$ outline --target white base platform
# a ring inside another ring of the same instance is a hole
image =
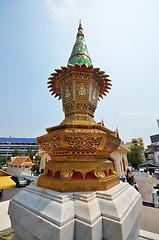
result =
[[[89,192],[62,193],[39,187],[34,184],[32,184],[21,191],[14,197],[10,204],[9,211],[12,227],[15,233],[12,239],[17,240],[77,240],[137,240],[139,235],[139,229],[138,222],[142,204],[141,195],[131,186],[127,183],[122,183],[121,183],[107,191]]]

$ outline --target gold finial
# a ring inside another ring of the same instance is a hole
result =
[[[79,25],[78,31],[80,29],[82,29],[83,31],[81,20],[80,18]]]
[[[79,36],[83,36],[84,38],[83,30],[81,22],[81,20],[80,18],[78,30],[77,37]]]

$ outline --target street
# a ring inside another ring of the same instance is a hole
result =
[[[152,196],[153,186],[154,186],[158,183],[159,185],[159,180],[158,180],[154,177],[152,177],[152,180],[153,184],[152,186],[149,182],[150,180],[150,176],[146,175],[148,174],[143,174],[141,173],[137,175],[134,173],[133,173],[135,180],[139,187],[139,191],[142,197],[142,201],[151,202],[153,202]]]
[[[23,189],[23,187],[19,188],[14,188],[16,187],[12,188],[4,189],[3,194],[3,196],[0,202],[5,202],[3,201],[11,200],[17,193]]]

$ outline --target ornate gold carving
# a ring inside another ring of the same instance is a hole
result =
[[[85,169],[76,169],[74,170],[78,172],[78,170],[81,174],[84,179],[86,174],[88,170],[87,168],[87,170]]]
[[[109,178],[97,179],[82,179],[75,181],[74,179],[69,181],[65,180],[50,178],[44,175],[42,175],[38,178],[38,182],[37,185],[43,187],[55,190],[56,191],[65,192],[84,191],[100,191],[107,190],[116,185],[120,182],[119,178],[117,174],[113,174],[115,175],[110,175]]]
[[[73,171],[68,169],[62,169],[60,172],[60,178],[64,180],[70,180],[71,179],[73,175]]]
[[[97,104],[97,103],[99,95],[99,90],[96,86],[92,84],[91,89],[91,102],[95,104],[96,106]]]
[[[94,173],[97,178],[102,179],[106,177],[105,172],[104,174],[104,169],[97,169],[93,171],[95,172]]]
[[[73,172],[79,172],[84,180],[86,175],[86,174],[92,172],[97,179],[102,179],[107,177],[107,175],[114,174],[115,174],[114,167],[113,169],[113,164],[111,161],[107,160],[103,162],[104,161],[94,162],[85,162],[81,163],[77,161],[73,162],[68,162],[70,161],[64,162],[55,162],[52,160],[50,160],[50,161],[46,163],[45,170],[44,174],[50,176],[50,170],[52,173],[52,177],[55,177],[56,179],[56,173],[59,172],[60,172],[60,174],[59,178],[62,180],[71,180],[71,179],[73,176]],[[106,175],[105,173],[106,171]]]
[[[40,147],[40,149],[41,149],[47,152],[51,151],[55,149],[60,149],[61,147],[61,142],[60,144],[61,138],[60,136],[56,136],[51,138],[39,140],[38,143]]]

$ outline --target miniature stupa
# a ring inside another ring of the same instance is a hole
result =
[[[51,74],[48,82],[51,94],[60,99],[62,99],[63,106],[63,110],[65,113],[65,118],[60,125],[46,129],[48,134],[37,138],[38,143],[41,149],[48,153],[51,158],[49,162],[46,163],[44,174],[39,177],[37,185],[43,187],[63,192],[84,191],[106,190],[119,183],[119,178],[114,168],[114,163],[107,158],[113,151],[117,149],[120,144],[120,140],[116,132],[114,132],[101,125],[96,123],[94,119],[94,113],[97,107],[98,100],[107,94],[111,88],[111,80],[107,77],[110,77],[104,71],[100,71],[100,68],[93,68],[92,62],[89,56],[86,44],[85,43],[83,29],[80,20],[76,41],[69,59],[67,67],[62,66],[61,69],[55,69],[56,72]]]
[[[107,75],[98,68],[93,68],[84,40],[84,36],[82,27],[80,23],[75,44],[73,50],[69,59],[67,67],[62,67],[52,74],[48,82],[50,90],[54,96],[62,100],[65,118],[58,126],[47,128],[47,134],[37,138],[38,143],[41,149],[45,151],[51,158],[46,164],[44,173],[38,179],[38,183],[34,182],[16,194],[10,203],[9,210],[9,214],[12,228],[15,234],[13,235],[12,240],[48,240],[52,239],[59,240],[128,240],[137,240],[139,235],[139,227],[138,222],[142,205],[141,196],[138,191],[127,183],[120,182],[117,173],[114,171],[116,162],[108,160],[110,153],[117,149],[120,144],[120,140],[118,135],[118,131],[114,132],[104,127],[103,120],[99,125],[94,121],[94,114],[98,99],[107,93],[111,85]]]

